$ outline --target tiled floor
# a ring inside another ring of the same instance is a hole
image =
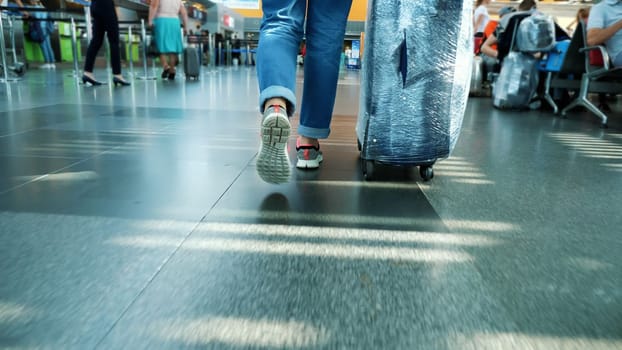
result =
[[[198,82],[133,81],[132,87],[87,87],[76,84],[69,70],[29,71],[23,81],[0,85],[0,349],[50,348],[55,349],[299,348],[356,349],[621,349],[622,337],[622,101],[613,101],[609,129],[603,130],[596,119],[585,112],[572,112],[566,120],[543,111],[515,112],[494,110],[488,98],[470,98],[460,138],[452,156],[435,166],[435,179],[424,183],[413,170],[398,168],[379,168],[380,181],[362,181],[354,130],[358,105],[358,73],[346,72],[341,76],[331,138],[322,143],[325,161],[319,171],[295,171],[290,184],[268,185],[257,176],[254,164],[259,142],[258,94],[254,68],[206,70]]]

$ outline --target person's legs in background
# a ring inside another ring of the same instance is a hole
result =
[[[259,38],[259,46],[257,50],[257,71],[260,91],[259,108],[263,115],[261,133],[262,143],[257,162],[257,170],[260,176],[264,181],[272,183],[282,183],[288,180],[291,172],[291,168],[286,150],[286,145],[291,129],[288,118],[293,114],[296,108],[296,59],[300,43],[302,39],[306,5],[306,0],[264,0],[262,4],[263,16]]]
[[[120,39],[119,27],[117,18],[115,13],[113,18],[109,19],[106,23],[106,27],[107,37],[110,49],[110,63],[112,68],[113,78],[113,82],[115,86],[119,85],[123,86],[130,85],[123,77],[121,73]]]
[[[161,74],[162,79],[166,79],[168,76],[169,72],[171,68],[171,65],[168,59],[168,54],[162,53],[160,53],[159,58],[163,68],[162,76]]]
[[[105,32],[104,26],[106,21],[102,18],[97,17],[93,17],[92,24],[92,38],[87,49],[84,68],[83,77],[82,76],[83,83],[89,83],[93,85],[100,85],[103,83],[96,81],[93,75],[93,70],[96,56],[103,43]]]
[[[54,69],[55,67],[55,58],[54,53],[51,46],[51,41],[49,36],[46,36],[44,40],[40,44],[41,49],[44,57],[45,62],[48,66],[46,67]]]
[[[352,1],[348,0],[340,1],[316,0],[309,3],[307,11],[306,36],[306,51],[304,69],[304,87],[298,132],[300,136],[297,142],[298,159],[297,168],[317,168],[322,160],[318,139],[327,138],[330,132],[330,125],[335,101],[341,56],[347,20]]]
[[[177,54],[175,53],[171,53],[169,54],[168,55],[168,60],[169,64],[168,77],[169,80],[174,80],[176,73],[176,66],[178,65],[179,59]]]
[[[110,49],[110,63],[112,68],[112,72],[114,76],[121,77],[120,44],[119,37],[120,33],[119,32],[118,22],[115,16],[114,20],[110,20],[106,22],[106,27],[107,37]]]
[[[166,44],[167,42],[168,24],[168,18],[163,18],[159,17],[154,19],[154,26],[153,31],[154,39],[159,52],[159,59],[163,69],[161,76],[162,79],[167,79],[169,75],[172,64],[169,60],[168,48]]]

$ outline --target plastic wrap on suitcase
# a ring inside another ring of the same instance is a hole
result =
[[[469,94],[473,96],[480,96],[483,92],[483,60],[481,56],[475,56],[473,60],[472,71],[470,85]]]
[[[184,49],[184,72],[187,78],[198,79],[200,74],[200,62],[199,51],[198,47],[194,46],[189,46]]]
[[[436,1],[422,0],[407,1],[393,0],[369,0],[362,71],[360,107],[356,130],[361,149],[361,158],[392,164],[419,164],[432,163],[438,159],[448,157],[456,142],[460,131],[469,91],[473,57],[472,6],[471,1],[455,0]]]
[[[543,52],[551,50],[555,45],[556,41],[555,30],[555,24],[552,17],[544,15],[536,15],[534,14],[524,19],[519,25],[516,40],[518,50],[522,52]]]
[[[504,109],[518,109],[527,108],[536,90],[539,80],[537,61],[531,54],[516,52],[511,52],[505,59],[498,78],[493,89],[493,106]]]

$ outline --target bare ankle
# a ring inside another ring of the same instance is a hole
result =
[[[286,108],[286,101],[282,98],[271,98],[267,100],[266,101],[264,105],[264,109],[270,106],[274,105],[278,105],[284,108]]]
[[[302,145],[311,145],[318,146],[319,144],[319,143],[318,139],[314,138],[306,137],[301,135],[300,137],[299,135],[299,143]]]

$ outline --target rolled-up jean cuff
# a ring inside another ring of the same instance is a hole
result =
[[[286,100],[287,104],[286,108],[288,116],[291,117],[296,109],[296,97],[293,91],[283,86],[274,85],[266,88],[260,93],[259,100],[259,108],[261,113],[265,112],[264,111],[264,106],[266,101],[272,98],[283,98]]]
[[[299,125],[297,130],[298,134],[307,137],[317,139],[324,139],[328,137],[330,133],[330,128],[323,128],[325,129],[307,127],[302,125]]]

